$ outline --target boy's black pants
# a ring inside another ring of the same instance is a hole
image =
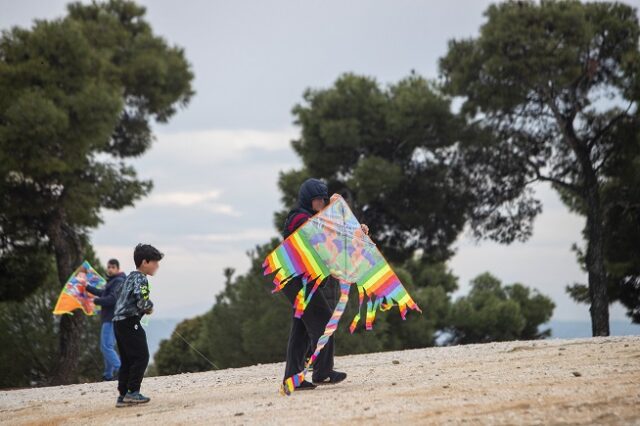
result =
[[[114,321],[114,327],[115,335],[121,360],[121,367],[119,371],[118,384],[118,390],[121,396],[128,392],[126,391],[135,392],[139,391],[143,377],[149,361],[149,354],[146,337],[146,333],[140,323],[140,318],[136,316],[118,321]]]
[[[324,332],[326,325],[331,317],[333,312],[331,304],[325,296],[324,286],[333,284],[329,282],[323,284],[314,295],[300,319],[293,317],[287,349],[287,354],[285,372],[285,379],[301,372],[304,368],[307,359],[315,350],[318,340]],[[324,380],[334,368],[334,339],[332,335],[328,342],[320,352],[313,365],[313,380]],[[295,285],[292,281],[283,290],[288,299],[293,302],[301,284]]]

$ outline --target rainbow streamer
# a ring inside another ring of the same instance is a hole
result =
[[[302,287],[296,296],[293,304],[295,317],[300,318],[320,284],[330,275],[338,279],[341,286],[341,297],[312,356],[303,371],[285,380],[281,388],[281,393],[289,395],[303,380],[310,366],[335,330],[347,304],[350,285],[356,283],[359,296],[359,309],[349,328],[351,333],[355,332],[365,298],[367,302],[365,321],[366,330],[372,330],[377,310],[387,310],[398,305],[402,319],[406,318],[407,308],[421,312],[398,278],[370,238],[363,232],[359,223],[343,198],[334,193],[329,204],[320,212],[308,220],[286,239],[265,259],[263,266],[265,275],[273,274],[274,292],[280,291],[295,277],[302,277]]]
[[[280,393],[284,395],[290,395],[299,385],[304,379],[310,367],[315,361],[319,354],[336,330],[340,319],[346,307],[348,301],[349,291],[351,284],[344,282],[340,282],[340,298],[333,313],[326,326],[323,334],[319,339],[315,351],[308,360],[303,371],[285,380],[281,386]]]

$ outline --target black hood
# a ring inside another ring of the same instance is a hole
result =
[[[309,178],[301,186],[299,190],[298,197],[297,208],[305,211],[311,215],[315,214],[312,208],[312,200],[321,197],[328,200],[328,188],[326,184],[320,180],[313,178]]]

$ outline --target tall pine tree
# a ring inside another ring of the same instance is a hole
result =
[[[156,35],[144,18],[145,9],[130,1],[112,0],[105,3],[69,4],[67,17],[51,21],[36,21],[31,29],[15,28],[4,32],[0,40],[0,237],[0,294],[3,299],[22,299],[35,290],[47,274],[47,253],[54,254],[58,280],[61,286],[81,261],[89,230],[100,223],[100,214],[103,209],[121,209],[148,193],[152,182],[139,180],[134,169],[125,163],[125,159],[143,154],[152,143],[151,120],[166,122],[179,107],[187,104],[194,92],[191,87],[193,76],[182,49],[168,44],[164,39]],[[53,377],[53,383],[67,383],[74,379],[78,360],[82,315],[65,315],[60,322],[58,368]]]

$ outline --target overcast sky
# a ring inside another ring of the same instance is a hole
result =
[[[153,243],[167,255],[158,274],[151,279],[157,317],[189,317],[207,310],[223,286],[222,270],[229,265],[241,273],[248,269],[247,250],[277,234],[273,226],[273,212],[281,207],[276,183],[278,172],[300,165],[289,144],[299,131],[292,124],[291,110],[307,87],[326,88],[344,71],[372,76],[385,85],[407,76],[413,70],[431,79],[437,76],[437,59],[445,53],[448,39],[475,36],[483,20],[482,12],[490,2],[481,0],[433,1],[373,0],[327,1],[185,1],[155,0],[139,2],[148,5],[147,17],[156,32],[174,44],[184,47],[194,70],[196,95],[187,109],[179,112],[168,125],[155,126],[157,139],[152,149],[134,164],[142,177],[154,180],[155,188],[152,195],[132,208],[104,214],[104,224],[91,235],[101,260],[117,256],[127,271],[133,269],[132,250],[137,242]],[[536,221],[534,236],[525,243],[502,246],[488,242],[474,243],[468,235],[462,235],[456,245],[457,253],[448,265],[460,279],[460,296],[468,291],[468,280],[488,270],[507,283],[521,282],[551,296],[556,303],[554,320],[588,320],[587,306],[575,304],[564,292],[565,285],[586,280],[569,248],[575,242],[581,242],[582,219],[569,213],[549,187],[537,188],[545,209]],[[31,25],[33,19],[50,19],[64,15],[66,1],[0,0],[0,28]],[[624,309],[614,305],[611,319],[624,319]],[[639,7],[639,1],[627,2]]]

